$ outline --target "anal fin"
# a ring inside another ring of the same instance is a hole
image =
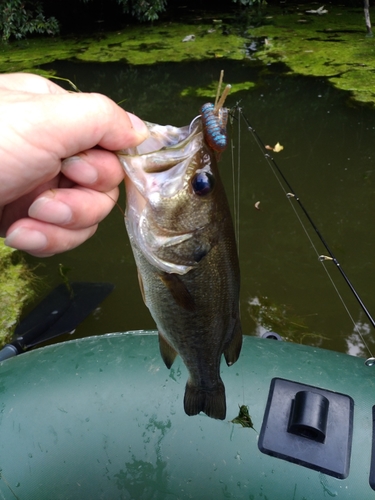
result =
[[[225,390],[223,382],[220,379],[216,387],[209,390],[192,384],[188,381],[185,388],[184,405],[185,413],[190,416],[196,415],[202,411],[209,417],[217,419],[224,420],[226,416],[226,403]]]
[[[241,323],[239,317],[234,326],[232,339],[224,351],[224,355],[228,366],[230,366],[235,363],[238,359],[241,351],[243,338],[242,333]]]
[[[175,349],[167,342],[160,332],[159,333],[158,335],[159,339],[159,347],[162,358],[164,362],[168,369],[170,369],[177,355],[177,353]]]

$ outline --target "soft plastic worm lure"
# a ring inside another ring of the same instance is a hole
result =
[[[227,143],[226,127],[228,118],[228,109],[223,107],[225,101],[231,89],[231,85],[226,85],[222,95],[219,99],[224,73],[222,69],[220,76],[215,103],[216,104],[208,103],[204,104],[201,109],[201,115],[204,135],[206,143],[215,151],[220,153],[225,150]]]
[[[224,151],[227,145],[227,140],[226,127],[228,116],[228,108],[220,108],[216,115],[215,110],[215,105],[212,103],[205,103],[201,109],[201,113],[204,135],[207,144],[215,151],[220,152]]]

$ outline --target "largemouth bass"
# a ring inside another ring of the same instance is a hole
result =
[[[139,282],[144,301],[158,327],[160,352],[167,367],[171,367],[178,353],[189,371],[184,398],[184,408],[187,415],[195,415],[202,411],[212,418],[224,419],[226,415],[225,389],[220,374],[220,363],[223,352],[228,366],[238,359],[242,344],[242,336],[239,312],[239,296],[240,278],[238,258],[231,216],[223,185],[220,178],[215,153],[207,141],[208,132],[199,116],[188,126],[180,128],[147,123],[151,136],[137,148],[119,153],[119,157],[124,168],[127,202],[125,222],[138,270]]]

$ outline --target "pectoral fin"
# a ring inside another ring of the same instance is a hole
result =
[[[232,338],[229,344],[224,351],[224,355],[228,366],[230,366],[237,361],[238,357],[239,357],[242,345],[242,332],[241,323],[239,318],[237,318],[233,332]]]
[[[144,303],[146,304],[144,289],[142,277],[138,269],[137,270],[138,280],[141,293]]]
[[[189,311],[195,311],[195,304],[193,296],[192,296],[184,283],[181,279],[177,274],[167,273],[160,274],[160,278],[164,284],[169,290],[173,298],[178,305],[183,308]]]
[[[177,355],[177,353],[173,347],[167,342],[160,332],[159,333],[159,347],[162,358],[164,362],[168,369],[170,369]]]

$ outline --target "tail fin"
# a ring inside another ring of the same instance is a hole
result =
[[[225,388],[223,382],[219,379],[217,386],[209,390],[195,385],[188,381],[185,388],[184,407],[186,414],[190,416],[195,415],[202,411],[208,416],[217,419],[225,420],[226,414],[226,407]]]

